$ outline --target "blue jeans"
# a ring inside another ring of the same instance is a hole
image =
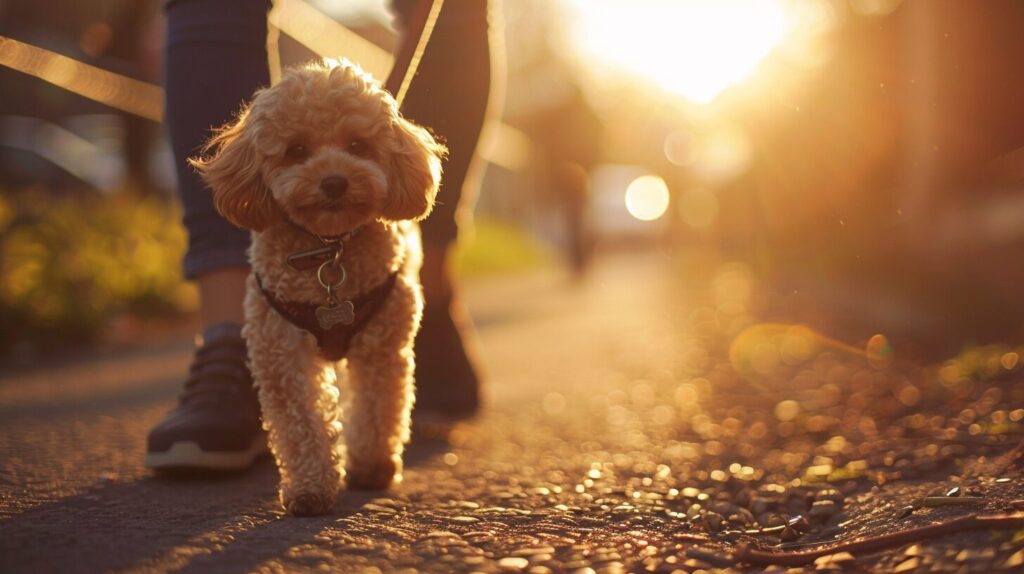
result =
[[[184,261],[185,276],[191,278],[220,269],[248,266],[246,251],[249,244],[249,232],[232,226],[214,209],[210,192],[186,160],[197,154],[213,129],[231,120],[256,89],[270,83],[266,43],[269,0],[171,0],[166,3],[167,27],[165,61],[166,121],[174,155],[189,242]],[[456,239],[456,211],[467,209],[466,202],[460,202],[466,182],[485,113],[490,83],[490,68],[486,0],[447,0],[403,107],[404,115],[444,137],[451,152],[444,168],[444,179],[435,212],[423,225],[425,243],[445,245]],[[394,4],[400,15],[412,5],[409,1],[398,0]]]

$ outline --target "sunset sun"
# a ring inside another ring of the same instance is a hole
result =
[[[787,27],[784,11],[777,0],[638,0],[628,3],[587,0],[571,0],[575,24],[571,31],[573,47],[597,65],[637,75],[696,103],[708,103],[733,84],[743,80],[782,39]]]

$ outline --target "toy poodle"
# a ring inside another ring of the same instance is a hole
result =
[[[414,391],[414,338],[420,323],[423,301],[418,275],[422,257],[417,221],[429,215],[439,186],[443,148],[426,130],[401,117],[396,102],[377,81],[350,62],[327,60],[287,71],[276,85],[258,91],[236,120],[220,129],[193,163],[213,191],[216,208],[232,223],[252,231],[251,268],[244,305],[246,321],[243,331],[270,444],[280,472],[280,501],[291,515],[320,515],[330,511],[344,478],[350,489],[383,489],[401,478],[403,448],[408,439]]]

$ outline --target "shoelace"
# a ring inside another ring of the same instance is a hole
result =
[[[197,350],[188,378],[185,383],[185,389],[180,398],[182,403],[204,396],[214,399],[237,394],[253,385],[252,378],[245,363],[247,355],[245,341],[240,338],[223,338],[204,345]]]

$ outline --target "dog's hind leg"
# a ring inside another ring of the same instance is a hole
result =
[[[317,346],[312,337],[288,323],[273,311],[256,309],[258,320],[250,322],[245,329],[252,371],[258,390],[264,424],[269,432],[269,442],[280,472],[280,500],[289,513],[298,516],[326,514],[333,505],[341,483],[340,464],[338,446],[341,428],[337,418],[337,391],[334,383],[335,372],[319,358]]]

